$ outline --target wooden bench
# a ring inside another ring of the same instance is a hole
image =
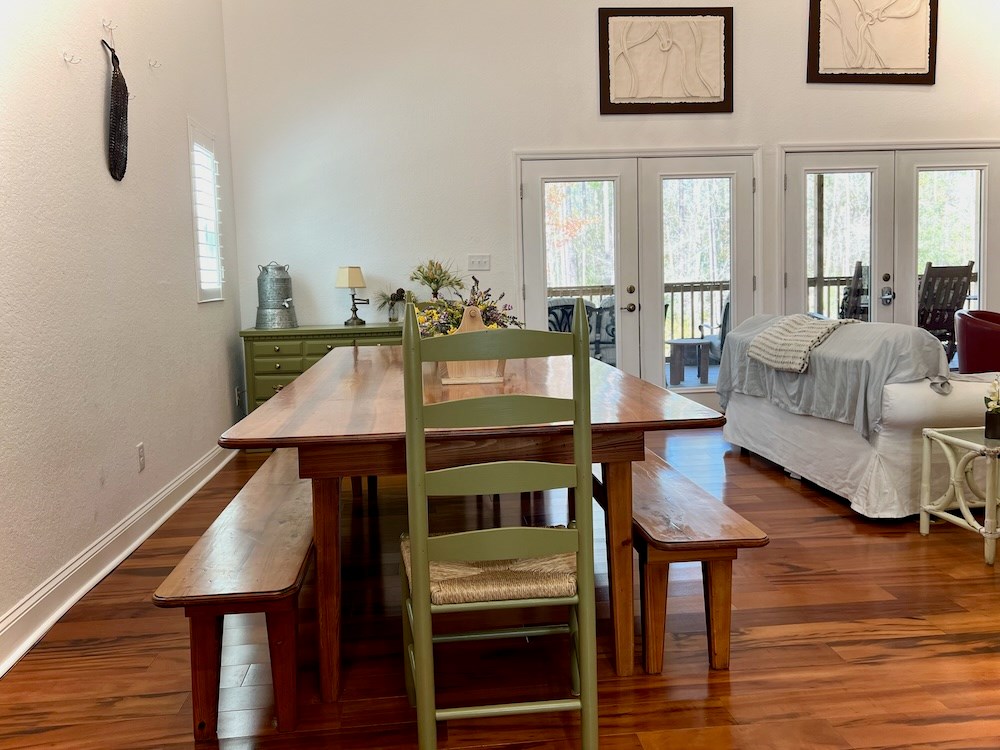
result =
[[[732,595],[732,563],[741,548],[765,546],[769,540],[764,532],[678,472],[659,456],[647,449],[645,461],[633,463],[632,482],[633,510],[633,544],[639,554],[642,634],[645,672],[653,674],[662,673],[666,616],[669,563],[700,561],[702,566],[709,658],[710,666],[715,669],[729,668]],[[604,489],[595,481],[599,493]]]
[[[266,619],[278,731],[294,730],[297,719],[296,671],[297,601],[311,556],[313,536],[311,482],[298,477],[296,449],[275,450],[158,588],[152,600],[159,607],[182,607],[189,618],[194,735],[196,739],[215,739],[217,731],[222,645],[223,617],[228,614],[264,612]]]

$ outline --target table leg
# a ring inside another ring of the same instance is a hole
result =
[[[922,456],[920,500],[919,530],[921,535],[927,536],[930,531],[930,514],[928,510],[930,505],[931,447],[931,440],[925,433],[922,437]]]
[[[989,457],[987,475],[985,519],[984,529],[985,553],[985,563],[992,566],[995,562],[997,538],[997,509],[998,479],[997,475],[998,461],[997,457]]]
[[[609,587],[616,674],[620,676],[631,676],[634,671],[633,557],[632,546],[632,476],[631,463],[627,461],[603,463],[602,470],[607,496],[606,508],[609,573]]]
[[[340,544],[340,491],[341,479],[312,479],[314,538],[316,550],[317,598],[319,641],[319,665],[321,698],[325,703],[338,700],[340,685],[340,637],[341,615]]]
[[[684,351],[682,347],[678,345],[672,344],[670,352],[670,360],[669,377],[670,385],[677,385],[683,380],[684,374]]]
[[[708,384],[709,366],[710,343],[705,343],[698,346],[699,354],[699,375],[700,383],[704,384]]]

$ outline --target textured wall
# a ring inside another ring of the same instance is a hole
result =
[[[36,0],[0,4],[0,352],[0,618],[90,545],[214,448],[218,435],[235,420],[233,386],[241,380],[235,250],[221,10],[218,2],[195,0],[73,0]],[[225,303],[196,305],[187,131],[188,114],[216,133],[223,174],[225,249],[231,281]],[[109,60],[100,45],[103,17],[117,24],[114,36],[130,91],[128,170],[121,184],[111,179],[105,162]],[[138,474],[136,443],[145,442],[146,470]],[[63,50],[82,59],[76,66],[63,62]],[[162,68],[151,70],[148,58],[160,60]]]
[[[598,112],[597,7],[637,3],[602,0],[508,0],[490,3],[465,0],[379,0],[371,2],[288,1],[279,14],[269,0],[223,0],[242,266],[243,322],[254,320],[256,264],[274,259],[290,264],[300,323],[343,321],[349,305],[346,292],[332,289],[332,275],[341,263],[361,263],[373,289],[402,282],[415,263],[427,257],[455,258],[463,269],[467,253],[493,253],[493,272],[482,276],[496,288],[514,291],[516,238],[513,172],[514,150],[653,149],[735,145],[763,147],[762,217],[763,307],[775,310],[780,272],[777,226],[780,196],[775,155],[778,144],[1000,138],[1000,98],[990,95],[999,57],[994,37],[1000,22],[1000,4],[994,0],[942,1],[936,86],[806,85],[805,74],[808,1],[800,0],[729,0],[735,15],[735,113],[707,115],[600,116]]]

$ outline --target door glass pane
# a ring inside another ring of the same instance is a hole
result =
[[[716,381],[721,349],[728,326],[729,293],[731,284],[732,216],[732,181],[730,177],[701,177],[697,178],[663,178],[662,183],[664,310],[663,329],[665,380],[671,387],[695,386]]]
[[[808,289],[808,310],[831,318],[852,318],[869,321],[870,283],[873,234],[873,185],[872,172],[845,172],[813,173],[806,175],[806,270]]]
[[[976,309],[979,297],[978,270],[980,264],[981,228],[981,172],[977,169],[918,169],[917,192],[917,325],[927,329],[942,341],[953,366],[957,366],[957,342],[954,327],[954,314],[959,308]],[[928,263],[933,270],[929,278],[925,278]],[[972,263],[971,273],[967,267]]]
[[[548,326],[550,330],[571,330],[573,304],[576,297],[583,297],[588,310],[592,356],[614,365],[617,359],[616,352],[614,288],[615,249],[616,233],[615,182],[611,180],[547,181],[544,187],[545,236],[544,243],[548,305]]]
[[[922,274],[928,261],[935,266],[964,266],[973,261],[973,274],[967,309],[978,309],[978,273],[980,265],[981,227],[981,173],[979,169],[949,170],[934,169],[918,171],[917,274]]]

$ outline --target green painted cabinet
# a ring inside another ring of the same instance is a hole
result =
[[[285,329],[244,329],[240,333],[244,343],[247,405],[250,412],[261,404],[336,347],[353,346],[397,345],[401,343],[401,323],[382,323],[362,326],[303,326]]]

